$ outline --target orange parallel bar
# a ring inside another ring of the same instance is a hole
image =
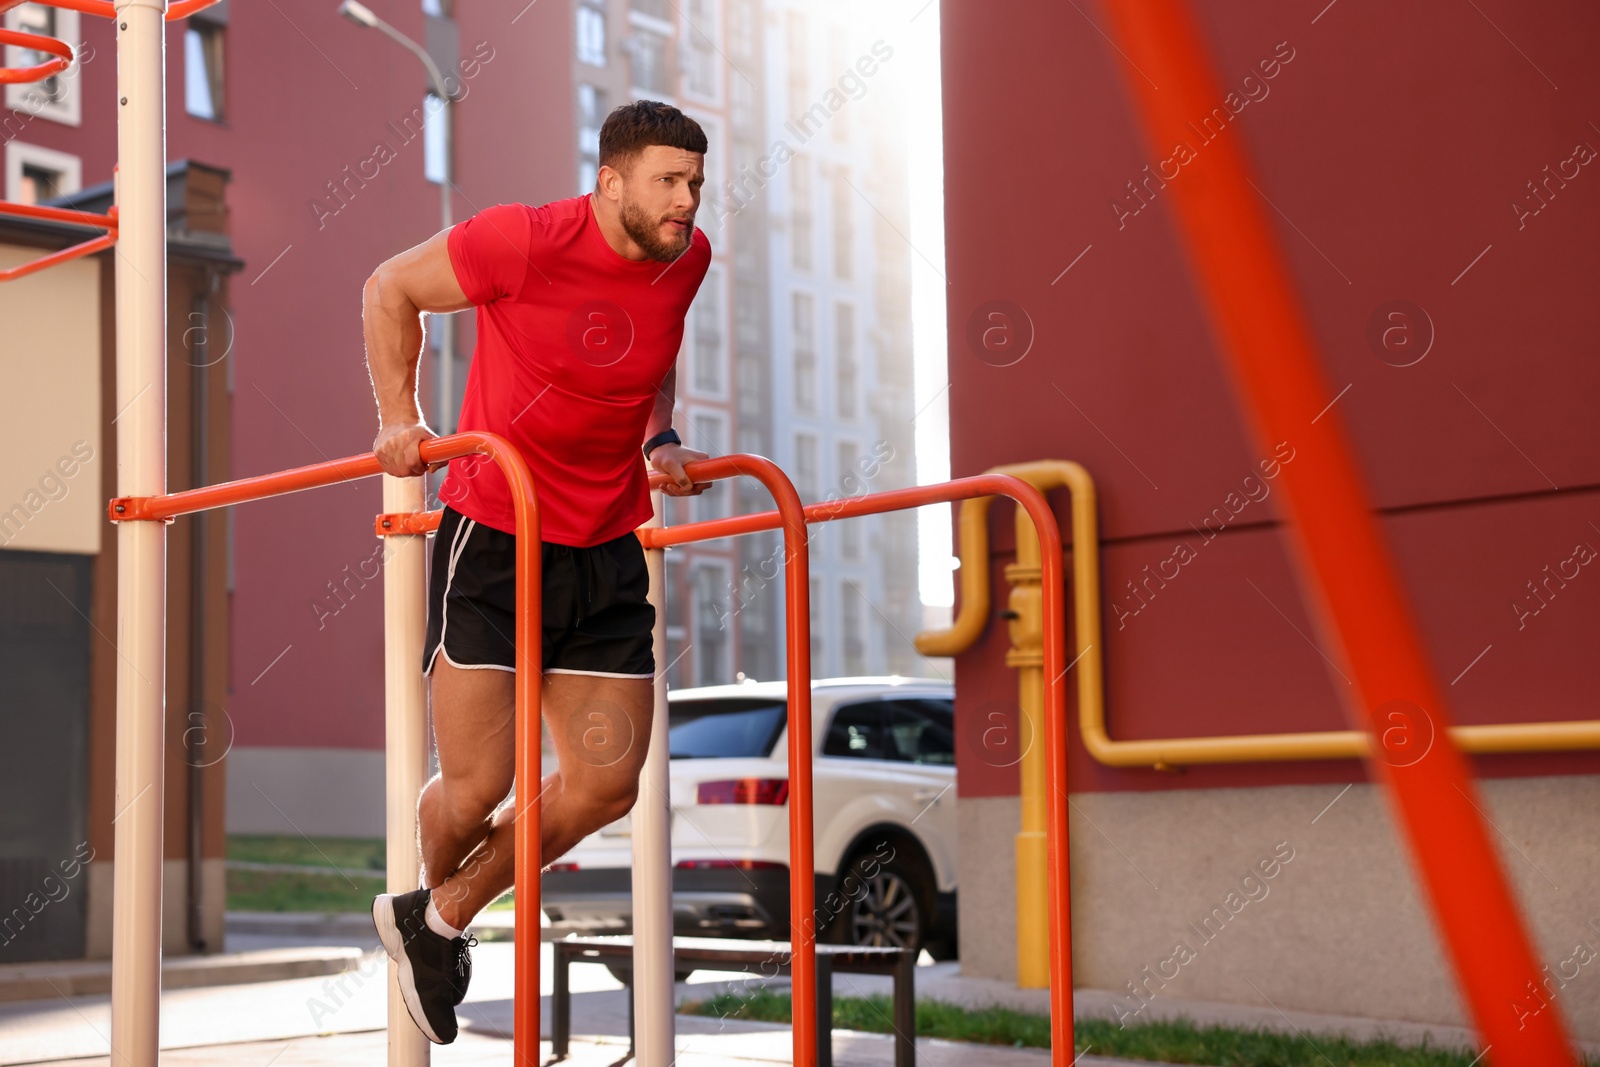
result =
[[[807,514],[791,481],[774,462],[761,456],[737,454],[688,463],[684,473],[694,481],[709,481],[741,475],[755,478],[767,488],[777,506],[770,528],[782,525],[785,548],[786,657],[789,710],[788,743],[791,906],[792,1063],[797,1067],[814,1067],[818,1063],[816,945],[812,756],[809,572]],[[659,531],[643,528],[637,532],[645,547],[655,547],[646,536]],[[653,473],[651,487],[659,487],[666,476]],[[694,529],[709,524],[691,524],[678,530]]]
[[[737,455],[699,461],[685,468],[692,481],[707,481],[742,475],[758,478],[773,496],[778,510],[669,528],[637,531],[644,547],[659,547],[783,527],[786,552],[786,649],[790,707],[791,964],[794,990],[794,1064],[815,1065],[817,1059],[812,765],[809,747],[802,740],[811,737],[808,547],[806,524],[989,495],[1009,496],[1028,511],[1040,539],[1042,567],[1049,820],[1052,1043],[1073,1058],[1071,941],[1066,752],[1067,731],[1065,597],[1060,529],[1043,493],[1011,475],[985,475],[805,506],[780,468],[762,456]],[[515,894],[538,905],[538,794],[525,788],[538,759],[536,728],[528,737],[525,726],[537,722],[539,689],[523,682],[538,675],[540,650],[523,604],[538,603],[540,568],[533,565],[535,538],[518,538],[517,796],[531,796],[518,832]],[[154,520],[369,477],[381,472],[371,453],[159,497],[113,499],[107,507],[113,521]],[[497,461],[513,483],[519,529],[538,529],[533,483],[524,463],[504,439],[484,433],[463,433],[422,443],[421,458],[430,463],[477,452]],[[538,959],[536,943],[526,936],[517,939],[515,1013],[516,1061],[523,1063],[522,1035],[538,1033]],[[375,524],[377,533],[423,533],[437,528],[439,512],[380,515]],[[652,473],[651,486],[658,489],[667,477]]]
[[[1208,169],[1205,181],[1181,173],[1164,186],[1194,277],[1258,441],[1306,441],[1296,464],[1283,470],[1297,571],[1321,632],[1342,654],[1354,677],[1351,716],[1372,735],[1373,775],[1385,785],[1491,1063],[1505,1067],[1560,1067],[1575,1064],[1557,1002],[1538,999],[1537,1010],[1519,1010],[1542,977],[1518,908],[1485,827],[1468,766],[1449,733],[1450,718],[1440,686],[1430,670],[1337,411],[1325,411],[1331,393],[1319,368],[1316,347],[1275,232],[1250,181],[1253,170],[1237,135],[1206,142],[1187,166]],[[1190,139],[1186,123],[1223,100],[1223,89],[1209,63],[1207,46],[1189,5],[1181,0],[1103,0],[1128,64],[1118,63],[1142,126],[1145,146],[1159,159]]]
[[[1058,524],[1043,493],[1011,475],[980,475],[931,486],[912,487],[802,506],[804,522],[822,522],[977,497],[999,495],[1010,497],[1027,510],[1041,541],[1046,697],[1045,741],[1047,752],[1049,888],[1052,1048],[1073,1050],[1070,884],[1066,760],[1067,714],[1065,600],[1061,539]],[[780,503],[780,510],[661,528],[640,528],[636,533],[644,547],[654,549],[785,527],[787,542],[792,538]],[[439,511],[410,516],[380,515],[375,522],[378,534],[426,532],[438,528]],[[741,456],[690,464],[685,472],[695,482],[727,476],[722,472],[751,473],[738,468],[760,457]],[[813,996],[814,978],[804,985],[798,966],[793,984],[796,995],[796,1064],[807,1063],[798,1047],[804,1018],[814,1019],[815,1005],[802,1006],[801,999]],[[799,920],[810,913],[811,879],[800,882],[798,864],[791,863],[791,902],[806,892],[808,904],[792,910],[792,929],[808,930]],[[809,774],[804,802],[796,789],[790,815],[803,806],[809,817],[811,803]],[[659,488],[669,479],[661,473],[651,473],[651,488]],[[804,654],[809,652],[809,608],[801,617],[807,624]],[[791,614],[788,630],[792,644],[798,630]],[[797,763],[791,742],[791,777]],[[801,677],[790,663],[789,678]],[[786,566],[786,579],[798,569]],[[790,738],[802,735],[794,726]]]
[[[539,616],[542,574],[537,501],[534,482],[522,456],[503,437],[481,432],[467,432],[422,442],[420,458],[431,463],[471,454],[483,454],[498,465],[511,485],[517,529],[531,531],[533,536],[516,538],[516,751],[515,786],[517,798],[528,798],[518,814],[514,893],[525,906],[518,907],[515,933],[514,1048],[518,1063],[538,1063],[539,1003],[540,775],[540,688],[542,644],[530,621]],[[368,453],[313,465],[160,496],[113,498],[107,510],[112,521],[169,521],[176,516],[370,477],[382,473],[375,455]]]
[[[1043,492],[1017,477],[1003,474],[985,474],[933,485],[910,487],[803,506],[807,522],[822,522],[984,496],[1007,496],[1027,510],[1039,538],[1042,568],[1044,677],[1046,690],[1045,744],[1047,757],[1050,975],[1052,1063],[1070,1065],[1075,1057],[1073,1024],[1067,756],[1067,717],[1065,592],[1063,550],[1059,526]],[[785,526],[787,543],[789,518],[777,511],[667,527],[638,529],[637,534],[646,548],[660,548]],[[793,984],[796,995],[796,1064],[815,1062],[799,1057],[800,991],[814,989],[814,979],[806,986],[797,967]],[[732,461],[748,462],[757,457],[731,457],[687,465],[685,475],[696,481],[707,480],[706,464]],[[667,477],[653,473],[651,483],[658,488]],[[789,637],[792,644],[797,632],[791,613]],[[787,577],[796,571],[786,566]]]

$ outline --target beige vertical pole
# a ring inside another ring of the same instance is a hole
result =
[[[164,770],[165,523],[158,521],[135,521],[118,524],[117,697],[111,1046],[118,1067],[157,1067],[162,937]],[[164,0],[117,0],[118,178],[115,197],[120,216],[115,285],[116,313],[117,492],[120,497],[158,495],[166,492],[166,188],[164,128]]]
[[[419,867],[416,818],[418,796],[427,776],[429,755],[424,676],[421,672],[426,616],[425,569],[427,535],[390,535],[385,538],[384,568],[386,757],[387,887],[392,894],[418,889]],[[429,1042],[411,1019],[396,980],[397,963],[388,960],[388,1067],[425,1067],[430,1061]],[[424,507],[424,477],[399,478],[382,476],[384,513],[417,512]]]
[[[634,1031],[637,1067],[671,1067],[675,1059],[675,1001],[673,951],[672,867],[670,835],[668,732],[665,549],[649,549],[646,553],[649,572],[649,602],[655,607],[654,648],[655,669],[653,718],[648,750],[641,776],[639,794],[631,816],[634,961]],[[652,492],[653,515],[647,527],[663,527],[663,494]]]

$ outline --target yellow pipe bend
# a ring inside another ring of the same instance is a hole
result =
[[[991,472],[1016,475],[1042,491],[1063,486],[1070,491],[1073,619],[1071,663],[1076,670],[1080,736],[1091,757],[1111,767],[1172,767],[1199,764],[1357,758],[1369,754],[1369,736],[1356,730],[1116,741],[1107,732],[1103,690],[1103,653],[1100,622],[1097,512],[1093,479],[1080,464],[1063,460],[1043,460],[996,467]],[[924,656],[952,656],[968,649],[981,635],[990,610],[987,514],[994,497],[965,500],[960,513],[961,605],[950,629],[918,633],[914,644]],[[1462,751],[1475,754],[1562,751],[1600,749],[1600,719],[1454,726],[1450,736]]]

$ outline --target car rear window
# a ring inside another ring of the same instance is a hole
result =
[[[823,754],[829,756],[954,766],[953,701],[947,698],[902,697],[879,699],[843,705],[837,709],[824,741]]]
[[[786,701],[759,698],[727,698],[701,701],[674,701],[669,704],[669,754],[671,759],[764,757],[769,756],[786,722]]]

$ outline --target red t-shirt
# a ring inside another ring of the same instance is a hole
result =
[[[608,245],[586,195],[538,206],[497,204],[453,227],[448,238],[448,252],[461,288],[477,307],[477,342],[466,385],[459,429],[494,432],[510,440],[529,465],[537,490],[542,540],[579,547],[596,545],[632,530],[651,517],[646,469],[640,449],[658,390],[679,354],[687,311],[707,271],[711,255],[709,240],[697,228],[686,251],[672,263],[628,260]],[[494,529],[517,532],[509,487],[498,466],[480,455],[453,459],[439,498],[462,514]]]

